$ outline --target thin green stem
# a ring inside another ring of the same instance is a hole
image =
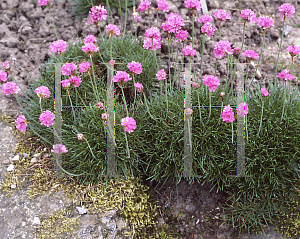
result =
[[[148,101],[143,91],[144,99],[144,101],[147,108],[147,111],[152,119],[155,120],[153,116],[151,114],[148,107]]]
[[[219,39],[221,40],[221,36],[220,23],[219,24],[219,36],[220,38]]]
[[[97,159],[94,155],[92,150],[88,142],[88,140],[86,140],[87,143],[91,153],[95,160],[96,159],[97,161]]]
[[[233,122],[231,122],[232,126],[232,145],[233,143]]]
[[[257,135],[259,135],[262,123],[263,111],[264,97],[263,95],[262,106],[262,110],[260,123],[259,130]]]
[[[248,76],[249,68],[250,63],[248,64],[247,65],[246,77],[246,85],[248,81],[247,80],[248,80]]]
[[[199,98],[199,92],[197,90],[198,101],[199,105],[199,109],[200,123],[201,121],[201,106]]]
[[[62,167],[59,163],[58,160],[58,156],[56,153],[56,163],[62,171],[71,176],[79,176],[84,175],[84,173],[78,174],[73,174],[68,172],[64,169]]]
[[[209,90],[209,114],[208,118],[210,118],[211,112],[211,93]]]
[[[54,29],[57,40],[58,40],[58,36],[56,30],[54,22],[50,11],[50,7],[48,3],[47,4],[47,5],[49,9],[49,14],[51,18]]]
[[[284,100],[282,113],[281,117],[281,121],[280,119],[281,122],[283,117],[285,105],[286,97],[286,81],[285,83],[284,93],[285,95]]]
[[[275,80],[275,86],[277,86],[277,72],[278,62],[280,54],[282,44],[283,40],[284,28],[285,23],[285,19],[284,17],[282,32],[281,40],[278,53],[276,64],[274,76]]]
[[[120,84],[120,87],[122,91],[124,104],[125,104],[127,115],[128,118],[129,116],[127,106],[125,98],[125,94],[124,93],[123,88]]]
[[[125,13],[125,21],[124,28],[123,39],[125,34],[126,33],[126,29],[127,15],[127,6],[128,2],[127,4],[128,0],[126,0],[125,3],[125,10],[126,8]]]
[[[149,21],[149,29],[150,27],[150,18],[149,7],[148,9]]]
[[[158,8],[156,9],[157,11],[157,20],[156,27],[158,27]]]
[[[41,104],[41,100],[42,98],[40,96],[39,101],[41,112],[42,114],[43,112],[42,105]]]
[[[125,129],[124,127],[124,131],[126,143],[128,155],[127,158],[130,158],[130,152],[129,148],[126,134]]]
[[[216,77],[216,74],[218,62],[218,58],[217,57],[216,64],[214,77]]]
[[[200,69],[201,67],[200,74],[200,84],[202,90],[202,72],[203,60],[204,46],[205,38],[205,34],[204,32],[202,39],[202,45],[201,60],[201,65]]]
[[[87,107],[85,103],[82,99],[80,95],[77,90],[77,87],[74,87],[77,94],[83,103],[85,107]]]
[[[135,86],[134,85],[135,91],[134,104],[135,105],[136,98],[136,94],[137,90]],[[133,79],[134,84],[135,84],[134,75],[134,73],[132,73]]]
[[[76,120],[75,113],[71,98],[69,93],[69,89],[67,89],[68,96],[70,101],[73,114],[74,120],[75,124],[76,122]]]
[[[122,33],[122,24],[123,26],[122,21],[122,16],[121,7],[120,0],[118,0],[119,4],[119,12],[121,19],[121,26],[120,27]],[[122,38],[123,40],[123,35]]]
[[[90,72],[89,75],[93,89],[95,97],[97,102],[99,102],[98,96],[97,92],[95,88],[96,86],[95,87],[93,82],[92,79]],[[95,84],[96,85],[96,82]]]
[[[173,82],[169,82],[172,84],[170,84],[171,88],[171,92],[173,92],[173,87],[172,89],[173,83],[174,85],[177,79],[176,72],[177,67],[176,66],[175,64],[174,73],[174,78]],[[177,51],[176,60],[176,64],[178,61],[178,41],[177,43]]]
[[[248,136],[247,123],[247,115],[245,115],[245,119],[246,123],[245,121],[246,126],[246,130],[247,140],[248,142]]]

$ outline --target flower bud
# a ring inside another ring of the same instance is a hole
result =
[[[191,115],[193,111],[192,110],[191,108],[187,108],[186,110],[185,108],[185,114],[187,115]]]
[[[225,92],[221,92],[220,95],[222,97],[226,96],[225,95]]]
[[[103,113],[102,115],[102,119],[105,120],[107,120],[109,116],[109,114]]]
[[[6,61],[1,65],[4,67],[5,71],[10,71],[11,68],[8,61]]]

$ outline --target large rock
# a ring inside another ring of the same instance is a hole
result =
[[[7,35],[9,36],[5,36],[2,40],[1,38],[0,43],[10,48],[14,48],[17,47],[17,46],[19,42],[17,38],[11,35]]]

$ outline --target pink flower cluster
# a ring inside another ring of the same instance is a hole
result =
[[[2,88],[3,94],[7,95],[12,94],[17,94],[20,90],[20,89],[16,83],[12,82],[8,82],[4,84],[3,84]]]
[[[82,82],[81,78],[80,78],[76,76],[71,76],[71,78],[70,76],[68,80],[72,82],[73,83],[75,87],[79,87],[81,82]]]
[[[142,64],[138,62],[133,61],[129,63],[128,62],[127,68],[128,66],[129,70],[137,74],[141,74],[143,69],[142,66]]]
[[[196,50],[193,50],[191,46],[187,46],[182,49],[184,52],[184,56],[188,56],[193,57],[196,55]]]
[[[201,10],[202,6],[201,8],[201,4],[199,0],[188,0],[183,3],[185,3],[185,7],[188,8],[195,10]]]
[[[212,22],[213,20],[211,16],[209,15],[202,15],[198,20],[198,22],[203,24]]]
[[[260,58],[259,57],[259,55],[253,50],[247,50],[241,54],[245,57],[247,58],[245,59],[251,60],[249,61],[256,59]]]
[[[145,11],[147,11],[148,10],[150,5],[151,5],[151,2],[146,0],[147,1],[143,1],[139,4],[139,8],[140,12]]]
[[[47,2],[51,0],[40,0],[38,1],[40,5],[47,5],[49,3]]]
[[[115,60],[111,59],[109,62],[109,64],[114,65],[115,64]]]
[[[229,106],[231,105],[225,105],[224,109],[222,113],[222,117],[223,121],[227,122],[225,123],[232,122],[235,120],[234,117],[233,109]]]
[[[81,140],[85,139],[84,135],[82,134],[77,134],[78,139]]]
[[[7,72],[4,71],[0,71],[0,81],[6,82],[7,80]]]
[[[67,153],[68,151],[65,146],[66,145],[60,144],[55,144],[57,145],[53,145],[53,149],[50,151],[56,154],[58,154]]]
[[[4,67],[5,71],[9,71],[10,69],[10,65],[8,61],[6,61],[1,65]]]
[[[261,27],[265,30],[271,27],[272,26],[274,26],[274,21],[271,17],[267,16],[261,16],[263,17],[259,17],[257,21],[257,25]]]
[[[55,41],[51,44],[49,50],[50,48],[50,52],[60,52],[60,53],[65,51],[67,46],[67,42],[62,40],[59,40]]]
[[[256,16],[256,15],[253,11],[249,9],[244,9],[246,10],[242,10],[240,16],[242,18],[246,21],[251,23],[255,23],[257,19]]]
[[[109,114],[105,113],[103,113],[101,118],[104,120],[107,120],[109,116]]]
[[[300,51],[300,47],[292,45],[285,50],[289,51],[290,55],[293,57],[297,55]]]
[[[176,13],[172,13],[168,15],[166,19],[166,23],[163,23],[161,26],[161,28],[165,31],[169,32],[170,33],[174,33],[182,27],[180,26],[184,26],[184,20],[181,16]]]
[[[169,7],[167,1],[163,0],[157,0],[158,8],[160,10],[164,12],[169,12]]]
[[[186,108],[188,109],[184,109],[186,110],[184,111],[186,115],[192,115],[193,111],[191,108]]]
[[[164,70],[165,69],[162,69],[158,71],[156,75],[157,79],[163,81],[166,79],[166,74]]]
[[[92,18],[89,20],[89,24],[93,24],[93,22],[98,23],[98,22],[106,19],[107,17],[107,10],[103,7],[105,6],[98,5],[100,6],[96,6],[91,8],[91,12],[89,12],[89,16]]]
[[[49,126],[54,124],[54,120],[55,116],[54,113],[53,113],[48,110],[47,110],[43,112],[40,116],[41,125],[45,125],[45,126],[49,127]]]
[[[161,44],[160,41],[153,38],[152,39],[148,38],[147,37],[145,41],[144,39],[144,42],[143,47],[147,49],[149,49],[153,51],[154,50],[160,49],[161,48]],[[153,40],[153,45],[152,43]]]
[[[112,24],[108,24],[105,28],[105,32],[106,31],[110,34],[110,38],[111,36],[115,36],[116,39],[116,35],[120,35],[120,31],[118,27],[117,26]]]
[[[68,89],[70,86],[70,80],[68,79],[64,80],[61,81],[63,87],[66,89]]]
[[[39,86],[41,87],[36,88],[34,92],[37,93],[38,97],[41,98],[49,98],[50,94],[51,94],[48,88],[49,87],[43,86]]]
[[[27,124],[26,119],[24,115],[21,115],[17,118],[16,123],[16,127],[19,131],[23,132],[27,132],[26,131]]]
[[[293,75],[291,74],[289,74],[289,70],[287,69],[283,70],[282,72],[278,73],[278,75],[281,79],[286,80],[292,80],[293,79]]]
[[[263,87],[262,89],[261,87],[262,95],[262,96],[266,96],[265,97],[269,95],[269,94],[265,87]]]
[[[143,88],[143,85],[142,84],[137,82],[137,83],[134,84],[134,85],[137,89],[138,92],[141,92]]]
[[[246,102],[242,102],[244,103],[241,103],[238,105],[236,111],[237,109],[237,114],[241,116],[242,117],[244,117],[244,115],[248,114],[248,106]]]
[[[131,80],[132,80],[127,72],[123,71],[117,71],[116,75],[113,77],[113,81],[116,82],[123,82],[123,81],[125,82]]]
[[[88,55],[92,55],[99,50],[99,48],[96,44],[92,43],[88,43],[82,46],[82,50],[88,54]]]
[[[236,47],[238,48],[234,48],[233,50],[233,54],[237,56],[239,55],[241,51],[240,48]]]
[[[188,31],[184,30],[186,31],[179,29],[181,30],[178,30],[175,35],[175,36],[177,40],[174,41],[177,42],[179,42],[177,41],[181,42],[186,40],[188,36]]]
[[[212,36],[214,35],[214,31],[217,30],[216,28],[209,23],[205,23],[201,28],[201,32],[208,35],[208,36]]]
[[[288,4],[282,4],[279,8],[278,6],[278,10],[281,16],[282,20],[285,20],[285,17],[287,16],[289,17],[293,17],[291,16],[295,13],[295,9],[292,5]]]
[[[87,36],[84,40],[84,44],[91,43],[93,43],[97,41],[97,38],[94,36],[90,34],[90,35]]]
[[[125,126],[124,130],[130,133],[133,132],[134,129],[136,129],[136,124],[135,120],[131,117],[125,117],[127,118],[122,118],[121,120],[121,124],[124,128]]]
[[[220,21],[224,21],[231,18],[230,15],[224,10],[221,9],[217,10],[217,11],[213,13],[214,18],[215,18]]]
[[[192,86],[195,91],[197,89],[201,87],[200,86],[198,83],[194,82],[191,81]]]
[[[215,92],[215,91],[220,84],[220,80],[216,77],[215,77],[212,75],[205,75],[207,76],[203,76],[203,84],[209,87],[209,89],[211,92]]]
[[[220,41],[215,45],[214,50],[214,56],[219,59],[220,59],[226,55],[227,54],[231,54],[232,56],[233,52],[233,51],[231,47],[232,42],[226,41]]]
[[[80,71],[82,73],[84,73],[88,71],[91,65],[91,63],[89,62],[84,62],[79,65]]]
[[[149,38],[152,38],[157,40],[160,41],[161,39],[160,33],[158,28],[154,27],[150,27],[152,28],[146,30],[145,36]]]
[[[61,70],[61,74],[63,75],[67,75],[68,76],[72,74],[73,74],[73,73],[76,69],[77,68],[76,64],[72,63],[66,63],[66,64],[62,66]]]

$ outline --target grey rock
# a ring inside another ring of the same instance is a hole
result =
[[[2,40],[1,38],[0,43],[1,43],[6,46],[10,48],[15,48],[19,42],[16,38],[10,35],[7,36],[5,36]]]
[[[33,8],[34,10],[34,4],[33,4],[29,2],[21,2],[21,4],[19,6],[19,10],[22,14],[22,11],[26,16]]]
[[[41,36],[45,37],[46,36],[50,35],[49,27],[47,25],[43,24],[42,24],[39,29],[38,33],[42,35]]]
[[[33,224],[31,225],[36,226],[37,226],[41,225],[39,217],[34,217]]]
[[[19,155],[15,155],[11,160],[12,161],[17,161],[21,158],[20,157]]]
[[[30,33],[32,30],[33,29],[29,26],[27,26],[23,27],[23,29],[21,31],[21,33],[26,35]]]
[[[6,14],[2,14],[0,17],[0,23],[4,23],[9,25],[11,21],[11,20]]]
[[[80,207],[76,207],[77,210],[80,215],[85,214],[89,211],[88,210]]]
[[[281,28],[281,32],[283,29],[284,36],[287,36],[291,30],[291,27],[289,25],[285,25],[287,26],[284,26],[284,30],[283,28]]]
[[[27,153],[23,153],[23,157],[26,158],[28,158],[29,155]]]
[[[8,1],[7,2],[7,8],[10,9],[17,7],[19,4],[19,0],[10,0]]]
[[[33,157],[30,162],[30,163],[34,163],[38,162],[38,159],[35,157]]]
[[[5,10],[4,9],[3,14],[6,14],[11,20],[14,16],[15,17],[16,12],[13,10]]]
[[[43,12],[41,7],[39,7],[35,8],[35,11],[31,12],[33,13],[28,16],[30,20],[33,20],[38,19],[45,16],[45,14]]]
[[[3,22],[0,26],[0,34],[4,33],[4,35],[9,34],[11,34],[6,24],[4,23]]]

